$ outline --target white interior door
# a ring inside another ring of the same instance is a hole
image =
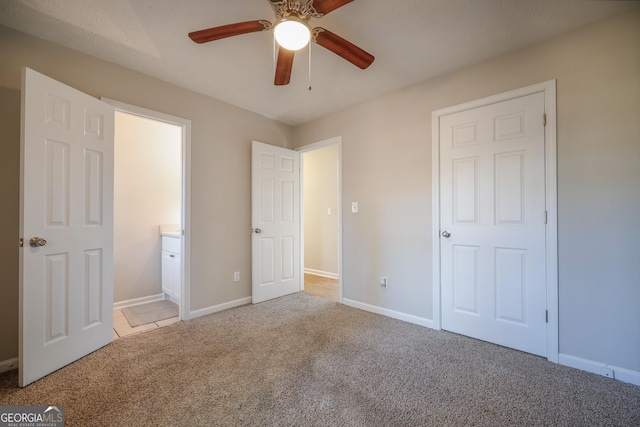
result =
[[[24,386],[113,341],[113,152],[114,107],[29,69],[23,71],[22,95],[21,180],[21,235],[25,242],[20,254],[19,385]],[[29,244],[34,239],[35,248]]]
[[[252,149],[252,303],[256,303],[301,291],[300,252],[300,161],[298,152],[253,141]]]
[[[440,122],[440,187],[442,325],[443,329],[539,355],[546,355],[545,175],[544,150],[544,93],[536,93],[514,99],[443,116]]]

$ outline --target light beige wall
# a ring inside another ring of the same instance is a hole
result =
[[[339,135],[343,138],[343,291],[344,297],[428,319],[432,318],[432,252],[431,155],[431,113],[435,110],[544,81],[557,78],[559,247],[560,353],[640,371],[640,139],[640,12],[629,13],[591,24],[546,42],[466,68],[331,115],[294,129],[295,145],[300,146]],[[389,287],[384,291],[377,285],[380,275],[389,276]],[[360,213],[352,214],[349,207],[352,201],[360,202]]]
[[[304,268],[337,276],[338,272],[338,164],[339,154],[337,144],[304,153],[304,242]],[[331,208],[331,215],[327,212]]]
[[[3,146],[3,154],[0,158],[0,170],[7,174],[3,184],[16,195],[20,184],[16,165],[19,140],[15,135],[15,128],[19,126],[19,103],[15,102],[15,94],[20,88],[22,67],[27,66],[96,97],[106,97],[130,104],[192,120],[192,145],[191,168],[192,189],[191,208],[191,308],[195,310],[251,296],[250,225],[250,148],[252,139],[291,149],[292,131],[290,127],[256,114],[121,67],[0,26],[0,94],[10,93],[11,117],[1,119],[10,129],[0,135]],[[0,315],[0,354],[17,356],[17,310],[1,310]],[[3,277],[0,301],[12,307],[18,307],[16,270],[17,258],[13,258],[16,264],[2,271]],[[17,214],[11,214],[6,229],[15,231],[6,235],[14,242],[18,229]],[[242,280],[238,283],[233,282],[233,271],[240,271]],[[17,200],[14,195],[10,209],[17,211]]]
[[[181,127],[117,111],[115,117],[114,204],[114,302],[161,294],[161,244],[159,224],[181,224],[181,153],[182,131]]]

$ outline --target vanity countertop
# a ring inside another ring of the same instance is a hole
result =
[[[167,224],[165,225],[160,225],[159,227],[159,231],[161,236],[179,238],[180,236],[180,225],[176,224]]]
[[[180,236],[180,232],[178,231],[163,231],[162,233],[161,231],[161,236],[177,238],[181,237]]]

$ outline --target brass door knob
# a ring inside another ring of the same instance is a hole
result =
[[[46,239],[38,237],[34,237],[30,239],[29,243],[31,247],[41,247],[46,245],[47,243]]]

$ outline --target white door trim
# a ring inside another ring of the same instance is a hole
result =
[[[182,182],[181,219],[182,237],[181,241],[182,247],[182,255],[181,259],[182,275],[179,312],[181,320],[188,320],[192,318],[190,299],[190,240],[191,228],[190,224],[191,214],[191,176],[190,172],[191,164],[191,121],[186,119],[155,111],[128,104],[108,98],[102,98],[102,100],[114,106],[115,110],[129,114],[167,123],[178,126],[182,128]]]
[[[558,285],[557,238],[557,166],[556,149],[557,145],[556,136],[556,80],[547,81],[500,94],[435,111],[432,114],[432,232],[433,300],[433,327],[441,330],[441,309],[440,234],[440,117],[451,114],[500,102],[540,92],[544,93],[546,119],[545,136],[545,184],[547,219],[546,232],[546,275],[548,319],[547,328],[547,360],[558,363],[559,355],[558,332]]]
[[[339,302],[343,303],[342,256],[342,137],[338,136],[295,148],[294,150],[303,154],[314,150],[334,145],[338,145],[338,160],[339,164],[338,169],[338,271],[339,293]],[[304,272],[304,180],[304,156],[301,156],[300,169],[301,178],[300,193],[301,237],[300,250],[301,254],[300,258],[301,266],[301,271]],[[301,290],[304,290],[304,280],[301,280]]]

